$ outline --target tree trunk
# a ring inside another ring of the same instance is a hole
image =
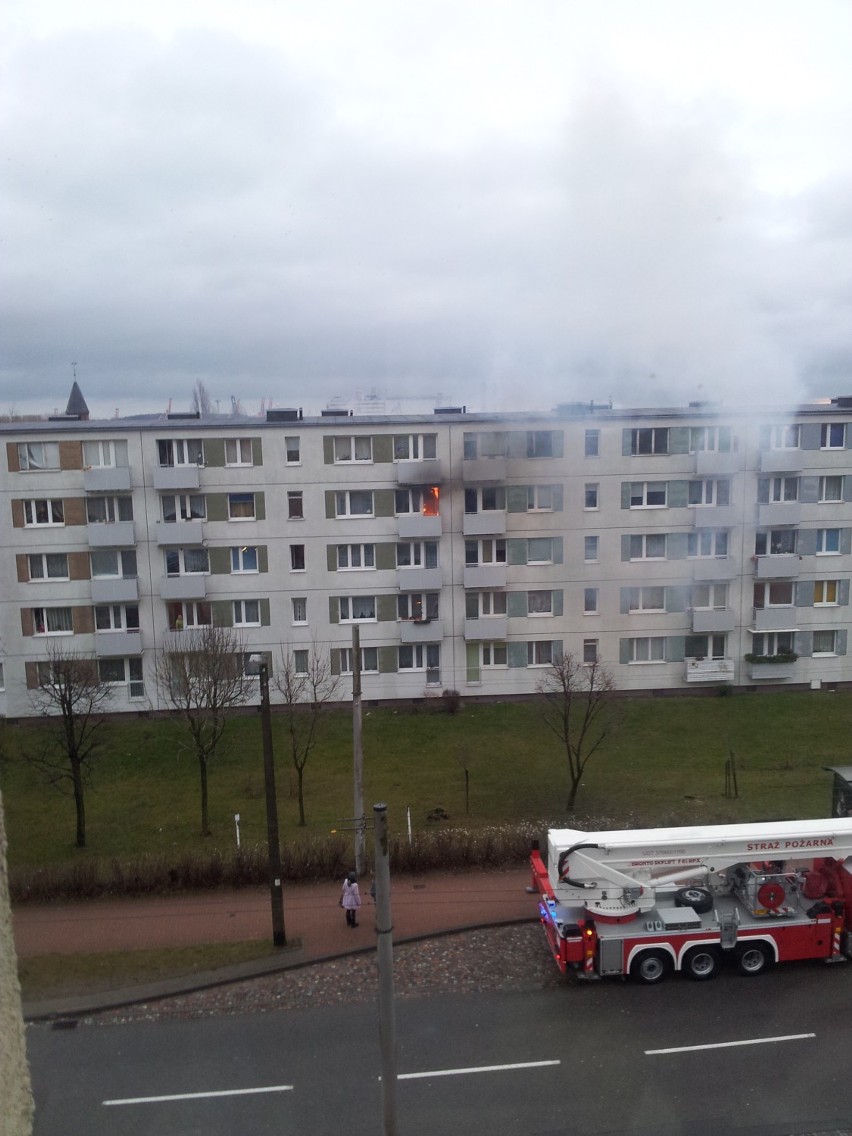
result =
[[[208,775],[206,758],[199,756],[200,789],[201,803],[201,835],[206,837],[211,835],[209,824],[208,797]]]
[[[2,797],[0,797],[0,1039],[0,1131],[4,1136],[32,1136],[33,1106],[29,1069],[27,1064],[25,1031],[22,1014],[21,995],[12,930],[12,921],[8,882],[5,832]]]
[[[298,797],[299,819],[298,823],[300,827],[304,827],[306,823],[303,788],[303,769],[297,766],[297,791]]]
[[[76,848],[86,848],[86,824],[84,790],[81,765],[79,760],[72,758],[71,762],[73,786],[76,814]]]

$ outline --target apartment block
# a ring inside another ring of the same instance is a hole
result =
[[[155,681],[155,658],[181,631],[210,624],[235,628],[249,653],[266,652],[274,667],[285,651],[302,668],[313,648],[328,652],[345,696],[352,667],[353,626],[359,630],[363,695],[366,700],[417,699],[454,689],[467,698],[533,695],[549,663],[563,653],[605,664],[623,691],[692,691],[724,686],[753,689],[840,687],[848,682],[849,581],[852,564],[852,397],[792,408],[735,410],[707,403],[649,410],[573,403],[546,413],[486,414],[445,407],[432,415],[368,417],[342,412],[269,411],[264,417],[171,415],[93,421],[83,414],[1,423],[0,714],[29,716],[50,649],[91,656],[114,689],[113,709],[131,711],[166,708]]]

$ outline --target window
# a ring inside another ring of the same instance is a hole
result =
[[[46,635],[73,634],[72,610],[70,607],[40,607],[32,609],[34,635]]]
[[[817,529],[817,538],[816,555],[831,555],[840,553],[840,529],[836,528]]]
[[[206,516],[206,504],[204,495],[176,494],[161,495],[162,518],[164,523],[174,523],[178,521],[197,520],[203,520]]]
[[[700,659],[709,658],[718,660],[726,658],[726,636],[720,633],[708,635],[687,635],[685,639],[685,648],[684,653],[686,658],[695,658]]]
[[[787,476],[759,478],[758,487],[757,499],[759,503],[796,502],[799,497],[799,477]]]
[[[64,525],[64,508],[62,499],[34,499],[36,500],[23,500],[24,520],[26,527]]]
[[[588,638],[583,640],[583,653],[582,660],[584,665],[588,666],[596,664],[599,660],[599,640],[594,638]]]
[[[360,669],[362,674],[369,673],[378,673],[378,647],[361,647],[360,652]],[[352,648],[340,648],[340,674],[353,674],[353,653]]]
[[[551,485],[527,486],[527,512],[553,511],[554,505],[554,491],[556,487]]]
[[[288,511],[288,519],[304,519],[303,502],[303,491],[287,491]]]
[[[819,480],[819,501],[823,503],[833,503],[843,501],[843,476],[839,475],[833,475],[831,476],[821,476]]]
[[[254,466],[252,440],[248,438],[227,438],[225,442],[225,466]]]
[[[113,550],[106,549],[90,551],[91,575],[93,579],[104,578],[113,578],[132,579],[137,576],[137,559],[135,549]]]
[[[825,423],[821,424],[820,445],[821,449],[844,449],[845,445],[846,423]]]
[[[733,441],[732,428],[727,426],[711,427],[690,427],[689,453],[695,453],[707,451],[716,452],[730,452],[733,448]]]
[[[549,458],[554,456],[554,443],[553,445],[554,432],[550,431],[528,431],[526,435],[526,456],[530,458],[540,458],[545,457]]]
[[[634,534],[629,537],[629,556],[630,560],[651,559],[666,559],[666,534]]]
[[[836,606],[838,603],[839,585],[839,581],[835,580],[818,580],[814,582],[814,606]]]
[[[584,561],[588,563],[598,562],[599,546],[599,537],[596,535],[588,535],[584,537]]]
[[[600,452],[600,429],[586,429],[584,433],[584,454],[586,457],[599,456]]]
[[[39,553],[29,555],[28,559],[30,580],[65,580],[69,579],[68,555],[64,553]]]
[[[207,627],[212,626],[212,607],[210,603],[205,601],[180,603],[176,602],[167,604],[167,617],[170,630],[181,631],[185,629]]]
[[[209,572],[209,563],[208,550],[203,547],[189,547],[185,548],[165,549],[165,555],[166,575],[171,576],[197,574],[205,574]]]
[[[759,656],[773,656],[781,654],[794,654],[794,631],[780,631],[755,634],[752,638],[752,654]]]
[[[660,612],[665,611],[665,588],[661,586],[646,586],[627,589],[628,612]]]
[[[594,587],[584,588],[584,614],[597,614],[598,610],[598,588]]]
[[[629,647],[628,660],[630,664],[651,663],[665,661],[665,637],[658,636],[656,637],[636,637],[628,640]]]
[[[416,644],[414,645],[400,645],[398,649],[398,670],[426,671],[426,684],[440,684],[440,644]]]
[[[692,558],[725,558],[728,554],[728,530],[705,530],[700,532],[692,532],[688,534],[687,545],[687,557]]]
[[[536,590],[527,592],[527,614],[530,616],[549,616],[553,615],[553,592],[550,590]]]
[[[787,449],[798,449],[800,444],[800,426],[793,424],[766,426],[762,427],[760,441],[762,449],[782,450]]]
[[[667,496],[667,487],[664,481],[654,482],[634,482],[630,484],[630,508],[657,508],[666,506]]]
[[[89,524],[114,523],[133,520],[132,498],[128,496],[95,496],[86,498],[87,521]]]
[[[476,433],[465,432],[463,436],[463,460],[476,460],[478,451],[477,438]]]
[[[346,596],[338,598],[339,618],[340,622],[376,621],[376,605],[374,596]]]
[[[396,545],[396,562],[397,568],[419,567],[434,568],[438,567],[438,541],[413,541],[411,542],[401,542]]]
[[[599,487],[598,483],[586,483],[584,490],[584,508],[588,510],[593,510],[599,508]]]
[[[296,465],[300,464],[300,438],[296,436],[285,437],[285,456],[286,464],[291,465]]]
[[[688,482],[688,505],[693,506],[726,505],[730,504],[730,481],[726,479],[701,479]]]
[[[755,555],[787,555],[796,553],[797,543],[797,530],[792,529],[781,529],[757,531],[755,539]]]
[[[471,619],[486,618],[494,616],[505,616],[507,612],[507,598],[505,592],[488,591],[480,592],[467,592],[465,598],[465,610],[466,618]]]
[[[305,571],[306,567],[305,548],[305,544],[290,544],[291,571]]]
[[[814,656],[825,655],[833,655],[837,654],[836,630],[831,630],[818,630],[813,632],[813,645],[812,652]]]
[[[158,441],[158,459],[161,467],[171,467],[179,465],[204,465],[204,459],[203,441],[199,439],[168,439]]]
[[[754,607],[759,610],[771,607],[789,607],[794,605],[794,585],[792,581],[760,581],[754,583],[753,596]]]
[[[553,643],[550,641],[531,641],[527,643],[527,667],[547,666],[552,665],[554,660]]]
[[[100,441],[83,441],[83,462],[85,468],[103,468],[126,467],[128,463],[128,448],[126,440],[104,440]]]
[[[247,492],[249,493],[228,493],[228,512],[229,520],[242,520],[255,519],[256,515],[255,493]]]
[[[527,564],[546,564],[553,563],[553,538],[529,538],[527,541]]]
[[[654,428],[635,428],[631,430],[631,455],[663,455],[668,454],[668,428],[658,427]]]
[[[501,486],[484,486],[480,488],[465,488],[464,494],[465,504],[465,512],[470,515],[483,511],[505,510],[505,488]]]
[[[372,440],[370,436],[347,436],[343,437],[334,437],[333,442],[334,463],[338,464],[359,462],[366,463],[372,462]]]
[[[343,571],[348,570],[362,570],[375,568],[375,545],[371,543],[357,543],[355,544],[344,544],[336,546],[337,556],[337,570]]]
[[[257,627],[261,625],[260,600],[235,600],[233,603],[233,622],[234,626],[248,626]]]
[[[255,573],[259,572],[258,550],[257,546],[237,546],[231,548],[231,570],[232,574]]]
[[[17,447],[19,470],[24,471],[58,470],[60,467],[58,442],[32,442],[30,443],[18,443]]]
[[[369,490],[350,490],[335,492],[335,512],[337,517],[358,516],[373,516],[373,493]]]
[[[5,691],[5,686],[4,667],[2,662],[0,662],[0,691]]]
[[[304,675],[308,674],[309,664],[309,651],[306,649],[297,649],[293,651],[293,666],[294,672],[298,675]]]
[[[116,685],[127,685],[129,699],[144,698],[143,666],[141,657],[129,657],[125,659],[99,659],[98,664],[98,673],[100,681]]]
[[[308,622],[307,611],[307,601],[306,597],[292,597],[291,601],[292,609],[292,620],[293,624],[305,624]]]
[[[480,645],[480,658],[481,666],[485,668],[506,667],[508,663],[507,646],[505,642],[482,642]]]
[[[96,631],[100,632],[119,631],[139,631],[139,604],[118,604],[116,605],[97,605],[94,609],[94,619]]]
[[[439,618],[439,592],[432,593],[400,593],[397,598],[397,616],[400,621],[430,621]]]
[[[437,450],[437,434],[407,434],[405,435],[395,435],[393,439],[393,445],[394,461],[400,461],[406,460],[415,461],[436,459]]]
[[[399,489],[395,490],[395,511],[397,515],[403,515],[411,513],[419,513],[425,516],[439,516],[439,502],[440,492],[437,486],[432,487]]]
[[[467,566],[473,566],[489,564],[506,564],[506,542],[504,538],[493,539],[471,540],[465,541],[465,562]]]
[[[693,584],[691,598],[691,605],[693,610],[723,610],[727,608],[728,596],[728,583],[709,583],[707,584]]]

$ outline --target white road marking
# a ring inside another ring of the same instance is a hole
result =
[[[479,1073],[505,1071],[561,1065],[560,1060],[546,1060],[533,1062],[504,1064],[499,1065],[428,1071],[398,1075],[398,1080],[407,1080],[462,1075]]]
[[[179,1094],[108,1100],[102,1102],[102,1106],[120,1106],[214,1098],[266,1093],[293,1091],[294,1085],[278,1085],[262,1087]]]
[[[774,1043],[788,1041],[811,1039],[816,1037],[815,1033],[803,1033],[805,1034],[788,1035],[709,1044],[652,1050],[646,1050],[644,1055],[661,1055],[733,1047]]]

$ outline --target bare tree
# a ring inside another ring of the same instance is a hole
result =
[[[191,412],[198,413],[203,417],[210,415],[212,412],[212,404],[210,396],[205,384],[202,380],[197,380],[193,389],[191,404]]]
[[[160,652],[155,663],[157,684],[166,702],[182,717],[190,736],[199,771],[202,837],[210,835],[208,800],[208,771],[233,710],[247,701],[253,690],[252,680],[244,673],[245,646],[241,637],[230,628],[211,626],[177,632],[172,642]]]
[[[297,668],[295,655],[281,646],[282,659],[280,669],[274,677],[274,682],[282,697],[291,761],[296,771],[299,815],[299,826],[306,825],[304,799],[304,770],[310,755],[317,744],[322,717],[329,704],[334,701],[340,682],[339,677],[332,674],[330,658],[314,645]]]
[[[615,728],[612,697],[615,687],[613,675],[597,660],[589,664],[577,662],[572,655],[566,654],[557,658],[547,670],[537,689],[543,700],[543,719],[564,747],[567,762],[568,786],[567,809],[573,808],[585,768],[592,757]]]
[[[97,660],[57,646],[49,647],[47,661],[37,664],[38,685],[31,693],[31,702],[35,713],[44,719],[44,727],[24,751],[24,758],[41,770],[49,783],[61,790],[70,788],[74,798],[76,815],[76,847],[86,847],[85,789],[91,778],[92,763],[103,743],[105,713],[112,696],[111,685],[100,678]]]

